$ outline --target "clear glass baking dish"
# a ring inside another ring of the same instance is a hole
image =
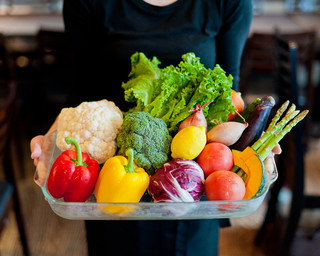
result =
[[[179,219],[212,219],[242,217],[250,215],[257,210],[263,201],[268,191],[271,184],[276,181],[278,174],[275,163],[272,174],[267,174],[266,181],[264,187],[259,194],[249,200],[227,201],[208,201],[190,202],[178,203],[174,202],[163,203],[154,203],[149,200],[136,203],[96,203],[93,195],[87,202],[81,203],[75,203],[65,202],[61,199],[57,200],[51,196],[47,189],[47,178],[52,164],[61,152],[55,145],[56,137],[56,131],[45,136],[42,156],[35,172],[34,180],[41,188],[44,195],[52,210],[58,215],[66,219],[79,220],[156,220]]]

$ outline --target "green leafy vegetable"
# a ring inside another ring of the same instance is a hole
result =
[[[189,110],[198,104],[202,105],[209,101],[213,101],[213,103],[205,107],[203,112],[207,120],[209,129],[218,123],[226,121],[229,111],[233,109],[231,97],[232,75],[226,76],[225,71],[217,64],[213,70],[205,68],[198,57],[193,53],[187,53],[183,55],[180,63],[176,66],[171,65],[164,68],[158,68],[161,62],[155,57],[151,60],[146,57],[143,53],[136,53],[131,56],[132,69],[130,73],[128,82],[121,84],[125,91],[125,101],[136,103],[136,106],[130,109],[129,112],[136,112],[141,111],[150,113],[151,116],[161,118],[166,124],[170,132],[176,132],[179,123],[192,114]]]

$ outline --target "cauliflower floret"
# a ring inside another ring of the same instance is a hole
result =
[[[75,150],[74,146],[66,143],[65,138],[69,136],[77,140],[81,148],[82,152],[87,153],[92,158],[100,163],[104,163],[106,160],[114,155],[117,149],[116,140],[117,135],[120,130],[123,120],[123,115],[119,108],[112,101],[102,100],[101,101],[83,102],[78,106],[74,108],[63,108],[60,113],[58,118],[57,137],[56,144],[59,149],[63,151],[69,149]]]

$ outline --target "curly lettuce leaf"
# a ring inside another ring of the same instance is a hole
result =
[[[177,130],[179,123],[193,113],[188,112],[198,104],[202,105],[210,101],[214,102],[207,106],[203,110],[210,128],[216,124],[226,120],[230,109],[232,111],[231,99],[232,75],[226,76],[225,71],[217,64],[213,70],[207,68],[200,62],[200,58],[196,57],[194,53],[187,53],[183,55],[180,63],[176,66],[171,65],[161,69],[158,67],[160,62],[155,56],[151,61],[142,53],[136,53],[131,57],[132,69],[129,75],[129,81],[122,85],[125,90],[125,100],[136,103],[136,107],[129,110],[130,112],[137,111],[142,111],[149,112],[151,116],[161,118],[167,125],[170,131],[174,132]]]
[[[139,111],[139,108],[143,108],[151,103],[160,90],[156,82],[161,73],[161,71],[158,66],[162,63],[155,57],[150,61],[143,53],[136,53],[131,56],[131,64],[132,68],[129,75],[129,79],[127,83],[122,83],[122,86],[125,91],[125,100],[128,102],[136,102],[137,104],[136,110]]]

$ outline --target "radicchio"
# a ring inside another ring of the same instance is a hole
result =
[[[149,192],[152,197],[153,202],[190,202],[199,201],[204,191],[204,175],[203,171],[200,166],[196,162],[192,160],[182,159],[173,159],[168,162],[164,164],[162,168],[158,169],[150,178]]]

